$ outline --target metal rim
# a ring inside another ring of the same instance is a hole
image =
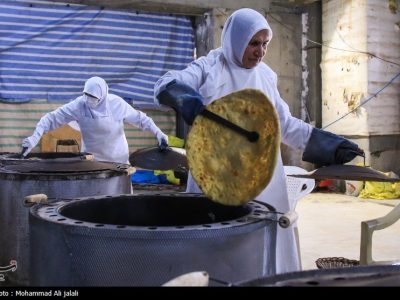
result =
[[[276,222],[276,215],[273,208],[266,204],[256,201],[251,201],[246,204],[250,207],[250,212],[242,217],[233,220],[220,222],[197,225],[167,226],[143,226],[121,225],[88,222],[67,217],[61,213],[64,208],[72,203],[77,203],[81,201],[87,201],[105,199],[110,199],[118,197],[122,198],[143,197],[151,196],[148,194],[126,194],[122,195],[103,196],[89,197],[83,197],[75,199],[50,199],[50,203],[46,204],[38,204],[33,206],[30,210],[31,216],[35,218],[69,227],[70,229],[84,227],[98,230],[100,229],[116,231],[133,231],[149,233],[154,232],[169,232],[196,231],[202,230],[209,231],[215,231],[223,229],[233,229],[238,230],[238,227],[251,227],[254,231],[252,225],[260,228],[271,222]],[[164,193],[160,194],[151,194],[152,197],[164,197],[166,196],[181,197],[205,197],[201,194],[189,194],[185,193],[177,194],[171,194]],[[260,218],[260,216],[267,216],[267,218]]]

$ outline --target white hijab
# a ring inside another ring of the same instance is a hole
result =
[[[242,67],[242,61],[245,50],[253,36],[261,30],[268,29],[269,42],[272,38],[272,30],[264,16],[252,9],[244,8],[236,11],[229,17],[225,23],[221,38],[221,47],[210,52],[209,56],[211,69],[207,70],[206,80],[199,90],[204,98],[204,104],[208,105],[216,99],[236,91],[246,88],[252,88],[261,90],[272,100],[272,94],[275,88],[271,83],[265,81],[265,73],[261,70],[266,68],[266,65],[262,62],[253,68],[249,69]]]
[[[267,28],[269,35],[269,42],[272,38],[272,30],[265,17],[255,10],[247,8],[243,8],[236,11],[229,17],[225,23],[221,38],[222,49],[225,59],[230,63],[242,68],[242,60],[245,50],[253,36],[258,32]]]
[[[88,117],[96,118],[108,116],[108,105],[107,101],[108,93],[108,86],[105,80],[99,77],[91,77],[86,81],[83,92],[92,95],[96,97],[100,100],[99,104],[94,108],[90,108],[85,101],[85,116]]]

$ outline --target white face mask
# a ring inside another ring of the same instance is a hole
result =
[[[95,108],[100,102],[100,100],[94,97],[87,95],[85,95],[86,102],[89,107],[91,108]]]

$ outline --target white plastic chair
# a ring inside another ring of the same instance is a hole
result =
[[[315,179],[300,178],[292,177],[287,175],[304,174],[308,172],[308,171],[302,168],[295,166],[284,166],[284,171],[286,175],[286,182],[289,201],[291,211],[295,211],[297,203],[299,200],[308,194],[314,189],[315,185]],[[301,268],[301,260],[300,249],[299,234],[296,222],[293,226],[294,231],[296,240],[299,263]]]
[[[384,216],[379,218],[361,222],[361,231],[360,254],[360,265],[383,264],[400,264],[400,260],[386,261],[374,261],[372,257],[372,238],[374,230],[381,230],[386,228],[392,225],[397,222],[400,218],[400,204],[397,204],[389,213]]]
[[[360,260],[349,259],[341,257],[331,257],[319,258],[316,262],[318,268],[321,269],[337,268],[342,267],[350,267],[360,265],[400,265],[400,259],[382,261],[375,261],[372,256],[372,248],[373,235],[374,231],[378,230],[382,230],[396,223],[400,218],[400,202],[390,211],[385,216],[361,222],[361,230],[360,253]],[[397,235],[394,237],[397,238]]]

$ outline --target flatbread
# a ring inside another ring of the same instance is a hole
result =
[[[259,133],[259,141],[252,143],[240,134],[201,115],[197,116],[188,134],[186,148],[189,168],[196,183],[207,197],[216,202],[227,205],[242,205],[255,198],[270,182],[277,160],[280,143],[280,128],[277,114],[275,109],[265,94],[258,90],[252,89],[245,89],[217,99],[205,108],[250,131],[255,131]]]

